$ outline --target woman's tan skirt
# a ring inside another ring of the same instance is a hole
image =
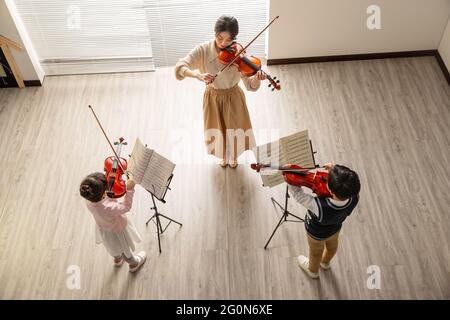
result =
[[[236,158],[245,151],[249,150],[255,146],[255,140],[249,115],[247,108],[245,96],[241,88],[237,85],[229,89],[215,89],[208,86],[205,91],[203,102],[203,110],[205,141],[208,153],[220,158],[224,158],[224,154],[231,158]]]

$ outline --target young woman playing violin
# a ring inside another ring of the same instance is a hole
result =
[[[248,91],[257,91],[260,86],[260,81],[266,79],[266,75],[261,70],[251,77],[243,76],[234,64],[220,72],[224,66],[219,57],[220,53],[232,45],[239,31],[238,22],[235,17],[223,15],[217,20],[215,26],[215,38],[197,46],[185,57],[179,60],[175,67],[176,79],[181,80],[187,77],[195,78],[205,83],[206,87],[203,99],[203,112],[205,139],[208,153],[213,155],[220,159],[220,165],[225,168],[228,164],[232,169],[237,167],[237,159],[244,151],[252,148],[255,144],[251,123],[244,93],[238,84],[241,79]]]

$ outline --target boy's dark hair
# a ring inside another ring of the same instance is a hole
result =
[[[99,172],[91,174],[84,178],[80,185],[79,191],[81,196],[86,199],[92,202],[98,202],[101,200],[106,189],[107,183],[106,178],[104,174]]]
[[[330,171],[328,177],[328,186],[330,190],[335,196],[341,200],[345,200],[353,196],[357,195],[360,191],[360,181],[357,173],[345,166],[341,165],[334,165]]]
[[[227,15],[223,15],[218,18],[218,19],[215,24],[215,28],[214,29],[215,33],[217,34],[221,32],[228,32],[233,40],[235,39],[239,32],[239,27],[237,19],[235,17]]]

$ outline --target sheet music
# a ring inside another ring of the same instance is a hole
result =
[[[309,138],[308,130],[305,130],[282,138],[276,141],[254,148],[253,150],[258,163],[266,164],[278,167],[278,166],[290,163],[294,163],[306,168],[314,167],[314,161]],[[284,182],[284,179],[280,171],[270,170],[269,168],[260,170],[263,186],[273,187]]]
[[[175,167],[175,164],[153,151],[149,164],[142,179],[141,185],[146,189],[154,194],[158,199],[162,199],[168,180],[172,173]]]
[[[155,151],[144,146],[138,137],[137,137],[132,153],[128,168],[133,175],[133,179],[144,188],[153,193],[158,199],[162,199],[169,179],[176,165]]]
[[[129,159],[128,170],[132,173],[134,181],[139,184],[141,183],[143,177],[148,164],[153,153],[153,150],[146,148],[139,138],[137,138],[134,145],[130,160]]]
[[[308,131],[306,130],[294,134],[283,138],[281,140],[282,149],[286,152],[286,158],[284,163],[293,163],[298,165],[302,167],[309,168],[314,167],[314,161],[310,143]]]
[[[285,155],[282,151],[280,141],[275,141],[270,143],[254,148],[255,157],[258,163],[268,164],[269,165],[278,166],[282,164],[284,159],[285,159]],[[272,187],[282,183],[284,179],[280,172],[275,172],[272,170],[268,170],[266,171],[261,171],[261,175],[263,186],[267,186]]]

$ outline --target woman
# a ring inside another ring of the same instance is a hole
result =
[[[218,57],[220,50],[224,49],[234,41],[239,31],[238,22],[235,17],[223,15],[217,20],[215,26],[215,38],[197,46],[185,57],[179,60],[175,67],[176,79],[181,80],[187,77],[195,78],[207,84],[203,99],[203,111],[205,138],[208,153],[220,158],[220,166],[225,167],[229,164],[230,168],[237,168],[237,157],[243,152],[252,148],[255,144],[250,118],[247,108],[245,96],[238,84],[241,78],[247,90],[256,92],[260,86],[260,81],[266,77],[260,72],[251,77],[241,76],[236,66],[230,66],[216,77],[214,77],[224,65],[219,62]]]

